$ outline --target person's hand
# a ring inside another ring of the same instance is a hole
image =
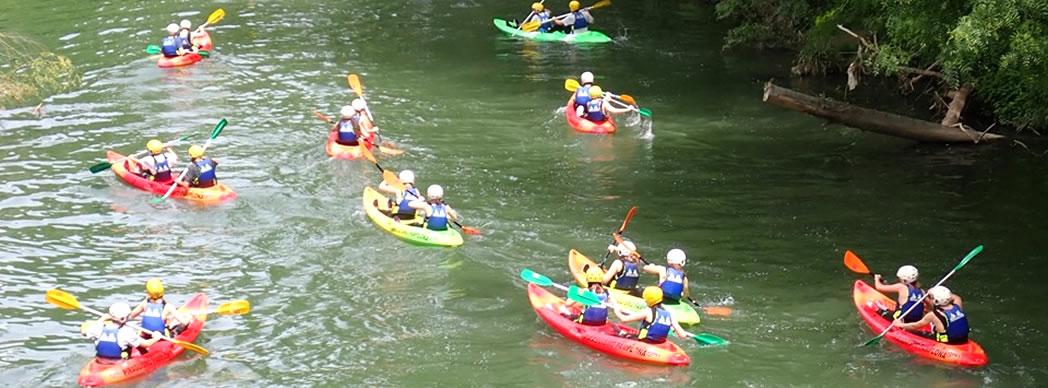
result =
[[[617,250],[617,246],[615,245],[609,245],[608,248],[609,253],[613,253]]]
[[[874,277],[875,281],[880,282],[882,280],[882,276],[879,274],[874,274]]]

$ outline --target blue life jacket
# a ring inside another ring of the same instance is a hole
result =
[[[401,201],[398,205],[397,214],[414,214],[416,210],[408,205],[412,201],[418,200],[422,198],[417,188],[412,187],[404,190]]]
[[[614,280],[614,288],[622,290],[631,290],[635,288],[639,282],[640,274],[637,264],[622,259],[623,267],[622,271],[617,274]]]
[[[537,19],[541,23],[538,32],[548,32],[552,26],[551,17],[548,11],[544,11],[536,14]]]
[[[161,47],[163,55],[166,57],[174,57],[178,56],[179,41],[176,36],[166,36],[162,41]]]
[[[194,186],[201,187],[210,187],[214,185],[217,178],[216,176],[214,162],[208,158],[205,157],[193,163],[198,167],[200,171],[198,176],[194,183]]]
[[[968,321],[966,315],[958,305],[951,305],[944,309],[937,308],[935,312],[946,328],[946,333],[936,333],[937,340],[940,342],[945,342],[953,344],[963,343],[968,341],[969,329]]]
[[[337,142],[343,144],[348,144],[350,145],[358,143],[358,137],[356,131],[358,130],[360,117],[359,114],[347,119],[343,119],[339,121],[338,128],[338,135]]]
[[[605,290],[605,292],[597,295],[602,304],[587,306],[581,316],[581,324],[599,326],[607,323],[608,311],[606,304],[609,298],[608,294]]]
[[[104,324],[101,333],[96,342],[95,348],[97,357],[109,359],[120,359],[124,358],[124,350],[120,345],[118,341],[118,336],[120,327],[112,327],[108,324]]]
[[[146,302],[144,310],[142,314],[142,328],[149,331],[156,331],[162,333],[166,330],[166,325],[163,317],[163,313],[166,302],[162,300],[160,302],[156,303],[149,301]]]
[[[162,153],[158,155],[150,155],[153,159],[154,168],[156,172],[153,177],[155,181],[165,182],[172,180],[171,166],[166,154]]]
[[[182,48],[187,49],[192,49],[193,45],[191,41],[191,37],[192,33],[189,29],[184,29],[184,28],[179,31],[177,35],[180,41]],[[184,37],[182,33],[184,31],[187,32]]]
[[[670,267],[666,267],[666,279],[659,285],[663,291],[663,298],[670,302],[677,302],[681,299],[683,292],[685,275],[683,271]]]
[[[446,205],[442,203],[437,203],[435,204],[431,204],[432,214],[427,218],[426,227],[431,230],[442,231],[448,229],[448,221]]]
[[[595,99],[587,102],[586,107],[586,118],[591,121],[596,122],[601,122],[605,120],[605,115],[603,111],[603,99]]]
[[[581,10],[578,11],[574,12],[575,20],[573,26],[572,25],[573,30],[587,29],[589,23]]]
[[[923,306],[924,293],[920,288],[907,283],[908,293],[908,300],[896,310],[901,314],[915,304],[917,305],[906,316],[902,317],[903,321],[907,323],[919,321],[924,317],[924,304]]]
[[[576,106],[586,106],[590,102],[591,98],[589,95],[589,91],[590,85],[582,85],[577,88],[575,95],[575,102]]]
[[[653,317],[653,322],[643,321],[641,329],[638,338],[650,343],[660,343],[665,341],[672,327],[672,317],[669,312],[660,307],[652,307]]]

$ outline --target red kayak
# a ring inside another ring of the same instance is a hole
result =
[[[111,360],[95,358],[81,369],[78,381],[79,386],[95,387],[112,384],[147,375],[159,368],[168,364],[175,358],[184,352],[184,348],[167,341],[161,340],[148,348],[147,354],[142,355],[137,348],[132,351],[131,357],[125,360]],[[186,329],[173,338],[182,341],[193,342],[199,334],[206,319],[206,314],[193,315],[193,320]],[[201,292],[192,296],[179,310],[197,310],[202,311],[207,309],[208,301],[207,296]]]
[[[914,333],[898,328],[893,328],[884,336],[891,342],[909,353],[941,362],[963,366],[974,367],[985,366],[988,362],[988,358],[979,344],[969,340],[966,344],[955,345],[942,343]],[[890,325],[891,321],[884,318],[877,312],[880,307],[894,312],[896,304],[895,300],[879,292],[873,287],[861,280],[856,280],[853,293],[854,302],[861,316],[873,331],[878,334]]]
[[[361,158],[363,154],[359,146],[348,146],[340,144],[335,141],[337,134],[336,132],[330,132],[325,147],[326,154],[335,159],[344,159],[351,160]],[[375,139],[375,135],[371,134],[364,142],[364,146],[369,150],[373,150],[373,143]]]
[[[574,95],[568,101],[565,112],[566,120],[570,126],[579,132],[597,134],[613,134],[616,130],[616,124],[609,114],[603,122],[594,122],[584,118],[579,117],[576,113],[576,106],[574,100]]]
[[[190,65],[198,62],[202,60],[202,56],[196,53],[189,53],[187,54],[170,58],[166,57],[162,57],[157,61],[157,66],[163,68],[177,67]],[[205,32],[193,39],[199,50],[210,51],[214,48],[210,36],[207,32]]]
[[[130,171],[133,165],[137,169],[137,162],[127,159],[121,162],[124,156],[113,151],[107,151],[107,159],[112,165],[111,171],[128,184],[142,190],[158,195],[163,195],[170,189],[171,185],[152,181]],[[218,183],[213,186],[206,188],[193,187],[189,188],[177,187],[172,193],[170,198],[179,198],[203,204],[216,204],[225,202],[236,198],[236,193],[222,183]]]
[[[529,299],[536,314],[550,326],[565,337],[583,345],[612,356],[646,363],[677,366],[687,366],[690,362],[690,357],[677,345],[669,340],[660,344],[653,344],[618,336],[620,330],[636,336],[637,330],[627,326],[609,322],[602,326],[583,325],[563,316],[559,312],[565,301],[537,285],[528,283]],[[577,306],[569,306],[569,310],[576,315],[581,311]]]

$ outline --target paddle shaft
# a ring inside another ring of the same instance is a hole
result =
[[[535,15],[535,11],[533,9],[526,18],[519,24],[518,24],[517,29],[519,32],[525,23],[526,23]],[[538,4],[543,4],[545,0],[540,0]]]

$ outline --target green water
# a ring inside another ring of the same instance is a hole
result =
[[[1009,145],[974,147],[918,145],[831,125],[760,103],[761,83],[772,76],[789,85],[787,55],[720,53],[722,31],[705,5],[661,5],[623,2],[595,13],[598,29],[616,38],[615,44],[587,47],[523,42],[502,37],[491,25],[491,16],[523,18],[528,5],[488,1],[355,2],[239,1],[222,3],[228,14],[213,33],[215,57],[188,69],[160,70],[140,52],[169,22],[187,16],[200,23],[211,10],[184,3],[0,2],[0,26],[29,36],[71,58],[85,74],[84,88],[46,100],[42,119],[21,108],[0,113],[0,380],[14,386],[75,384],[78,369],[92,357],[91,345],[75,332],[86,315],[55,309],[42,301],[45,289],[60,286],[96,308],[141,297],[146,278],[162,276],[173,301],[202,290],[215,301],[248,298],[255,308],[247,317],[212,317],[197,342],[213,352],[207,359],[189,355],[138,383],[142,386],[378,385],[383,386],[577,386],[587,384],[633,386],[1042,386],[1048,383],[1042,306],[1048,291],[1044,282],[1046,164],[1043,158]],[[680,342],[693,359],[687,368],[653,367],[618,361],[564,340],[533,314],[517,274],[525,267],[568,282],[566,259],[570,247],[598,257],[629,206],[640,207],[627,233],[652,258],[674,247],[686,248],[693,295],[703,302],[734,307],[731,319],[706,318],[699,329],[731,339],[730,347],[711,349]],[[381,178],[367,163],[328,160],[322,149],[325,126],[309,114],[314,107],[331,114],[352,98],[344,79],[348,72],[361,73],[377,123],[408,154],[381,160],[390,169],[414,168],[422,184],[441,183],[450,201],[484,234],[453,250],[412,247],[373,227],[360,206],[361,191]],[[891,275],[900,264],[917,264],[926,283],[932,283],[978,243],[987,249],[947,283],[966,300],[975,338],[989,353],[990,366],[969,371],[920,361],[887,343],[869,349],[855,346],[872,336],[851,303],[852,276],[840,263],[845,248],[857,251],[875,271]],[[200,142],[220,117],[231,123],[208,151],[221,162],[218,173],[240,198],[223,206],[203,208],[179,202],[151,206],[150,195],[126,186],[109,173],[91,175],[86,168],[103,159],[105,150],[136,151],[150,138],[172,139],[189,132]],[[592,69],[605,89],[631,94],[656,113],[651,132],[629,117],[614,138],[574,134],[563,121],[564,79]]]

